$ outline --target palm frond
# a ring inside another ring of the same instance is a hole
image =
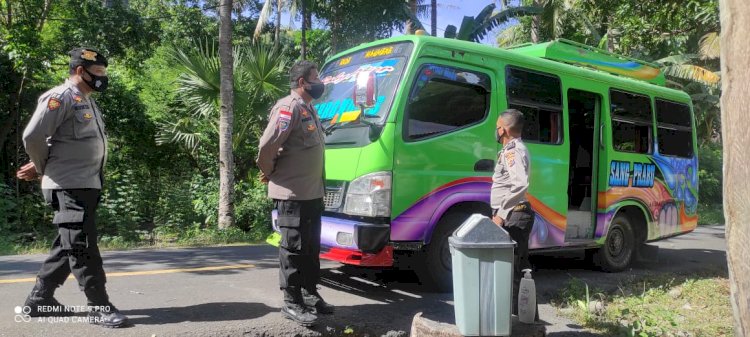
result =
[[[158,122],[157,125],[158,129],[155,140],[157,145],[162,145],[170,143],[179,144],[185,146],[188,150],[193,151],[198,148],[202,136],[201,132],[191,131],[197,129],[195,125],[195,120],[185,117],[186,118],[181,118],[174,122]]]
[[[719,58],[721,53],[720,42],[720,36],[718,32],[712,32],[704,35],[699,41],[699,52],[702,59],[715,59]]]
[[[665,75],[687,80],[699,82],[711,86],[718,86],[721,77],[711,71],[696,65],[682,64],[677,64],[662,68],[665,74]]]
[[[520,7],[515,7],[504,10],[500,12],[494,13],[481,22],[477,22],[477,25],[473,29],[469,36],[471,41],[479,42],[492,30],[511,19],[531,15],[535,15],[541,13],[542,9],[537,7],[529,6],[524,6]],[[461,36],[461,32],[459,32],[458,36]]]
[[[526,42],[528,38],[525,33],[523,25],[518,24],[510,26],[502,30],[497,36],[497,43],[499,47],[505,48],[516,45]]]
[[[271,15],[273,11],[273,4],[276,0],[266,0],[259,14],[258,21],[254,33],[254,39],[257,39],[261,34],[264,26],[270,22]]]
[[[686,64],[691,62],[700,56],[696,54],[682,54],[680,55],[674,55],[663,58],[655,61],[655,63],[666,65],[670,64],[677,65]]]

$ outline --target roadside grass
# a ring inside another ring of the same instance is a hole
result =
[[[698,223],[700,225],[711,225],[724,224],[725,222],[723,210],[723,206],[720,204],[698,204],[698,214],[699,218]]]
[[[167,228],[160,228],[153,232],[139,231],[128,237],[103,235],[97,240],[101,251],[113,250],[148,249],[162,248],[195,247],[226,245],[258,244],[263,242],[270,231],[254,231],[246,232],[238,228],[231,228],[224,230],[213,228],[204,228],[197,227],[187,230],[178,231]],[[53,238],[42,238],[27,242],[21,242],[7,238],[0,238],[0,255],[43,254],[49,252]]]
[[[733,314],[729,298],[729,283],[726,275],[714,275],[681,275],[667,274],[655,276],[632,278],[621,283],[616,291],[606,292],[590,287],[581,280],[573,279],[561,290],[555,304],[563,314],[572,318],[585,327],[608,336],[629,336],[646,337],[667,336],[672,337],[733,336]]]

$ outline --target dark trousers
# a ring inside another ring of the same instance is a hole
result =
[[[520,281],[523,276],[522,270],[527,269],[531,269],[531,265],[529,261],[529,246],[528,242],[533,225],[535,215],[533,211],[530,207],[526,207],[526,209],[521,211],[512,211],[509,215],[505,225],[505,229],[517,244],[514,255],[513,300],[512,306],[514,315],[518,310],[518,296]],[[537,319],[538,317],[538,309],[537,311]]]
[[[53,222],[58,228],[58,234],[51,249],[49,257],[45,260],[38,274],[39,278],[46,284],[56,287],[61,286],[72,272],[79,284],[81,290],[104,285],[106,279],[101,256],[97,245],[96,214],[96,209],[100,200],[100,189],[69,189],[67,190],[43,190],[45,201],[55,210]]]
[[[280,272],[279,276],[280,288],[290,293],[290,297],[284,299],[298,301],[302,298],[298,296],[302,288],[312,291],[315,291],[320,276],[320,257],[321,217],[323,209],[323,202],[321,198],[312,200],[273,200],[278,213],[278,224],[281,234],[281,240],[279,248]]]

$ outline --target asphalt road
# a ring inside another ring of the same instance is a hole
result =
[[[453,323],[453,295],[426,292],[412,271],[379,271],[347,267],[332,263],[324,263],[320,293],[338,308],[334,316],[323,316],[315,329],[302,328],[282,318],[279,312],[282,302],[278,287],[277,250],[269,245],[174,249],[114,251],[104,253],[105,268],[108,274],[108,289],[112,302],[131,319],[133,326],[124,329],[108,330],[76,320],[16,322],[15,307],[21,305],[33,285],[33,279],[45,255],[0,256],[0,336],[155,336],[308,336],[335,335],[358,336],[407,336],[412,318],[418,312],[424,312],[426,318]],[[706,277],[726,275],[724,227],[701,227],[693,233],[653,244],[661,248],[657,259],[636,264],[632,270],[614,275],[593,270],[583,261],[581,253],[535,256],[533,260],[537,269],[535,275],[540,301],[540,317],[547,326],[548,336],[594,336],[559,315],[548,300],[572,278],[578,278],[602,288],[613,288],[633,275],[660,273],[681,273]],[[85,305],[85,299],[74,279],[70,279],[56,292],[56,298],[66,305]]]

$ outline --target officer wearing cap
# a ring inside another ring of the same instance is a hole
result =
[[[313,326],[316,322],[318,313],[333,314],[334,307],[324,301],[317,290],[320,266],[319,256],[320,252],[321,217],[323,209],[324,181],[324,135],[319,118],[310,102],[322,96],[325,88],[318,76],[317,66],[311,62],[303,60],[294,64],[290,71],[291,93],[277,102],[271,111],[268,124],[260,141],[257,164],[261,171],[261,180],[268,183],[268,195],[274,202],[274,207],[278,213],[278,225],[282,237],[279,248],[280,270],[280,287],[284,295],[284,306],[281,311],[283,316],[305,326]]]
[[[107,149],[107,139],[101,113],[90,93],[106,91],[108,83],[106,57],[95,50],[87,48],[78,48],[70,51],[69,76],[65,83],[46,92],[40,96],[37,107],[23,134],[23,142],[31,161],[16,172],[19,179],[30,181],[41,178],[42,189],[45,200],[54,210],[53,224],[58,227],[58,235],[47,258],[38,273],[36,283],[25,303],[31,310],[30,317],[72,314],[53,297],[56,288],[63,284],[72,272],[86,296],[90,307],[89,322],[109,327],[121,327],[128,321],[110,302],[105,287],[106,278],[97,242],[96,209],[100,200]]]
[[[528,252],[528,243],[535,216],[526,196],[529,185],[530,159],[528,151],[521,138],[523,127],[523,114],[515,109],[508,109],[501,114],[497,121],[496,140],[504,146],[498,154],[498,158],[493,177],[493,183],[491,189],[491,203],[493,220],[497,225],[505,228],[511,237],[517,244],[515,254],[514,291],[513,312],[517,314],[517,299],[520,280],[525,270],[531,271]]]

